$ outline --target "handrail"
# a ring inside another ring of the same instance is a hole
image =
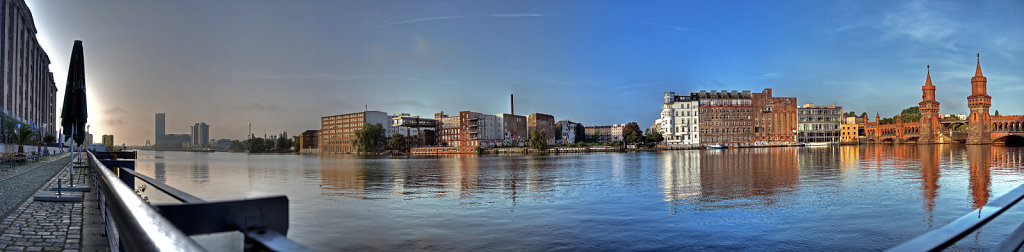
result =
[[[961,239],[990,221],[1012,207],[1022,199],[1024,199],[1024,185],[1021,185],[1002,196],[946,225],[939,229],[931,231],[890,249],[888,251],[940,251],[954,244]],[[1008,239],[1003,246],[1008,246],[1019,247],[1021,241],[1017,240],[1012,241]],[[1016,235],[1011,235],[1011,239],[1020,238]],[[1017,244],[1015,245],[1005,244],[1008,242]]]
[[[92,153],[88,151],[90,160],[90,166],[97,175],[96,183],[106,208],[110,213],[108,217],[116,228],[118,236],[125,237],[120,240],[126,251],[207,251],[187,235],[173,225],[154,208],[137,195],[134,191],[123,182],[108,168],[101,163]]]

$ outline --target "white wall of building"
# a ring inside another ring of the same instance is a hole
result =
[[[675,96],[675,92],[666,92],[660,118],[661,126],[661,131],[665,139],[667,145],[699,145],[700,141],[699,128],[698,106],[698,101],[684,96]]]

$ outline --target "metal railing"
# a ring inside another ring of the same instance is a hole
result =
[[[939,229],[931,231],[890,249],[888,251],[940,251],[953,245],[964,237],[975,231],[1007,210],[1012,207],[1024,197],[1024,185],[1021,185],[1002,196],[944,226]],[[1024,224],[1022,224],[1006,239],[999,246],[999,251],[1018,251],[1024,243]]]
[[[94,172],[94,182],[97,188],[100,209],[107,224],[106,227],[111,251],[207,251],[188,236],[221,232],[240,231],[245,235],[244,248],[248,251],[309,251],[309,249],[286,238],[288,226],[288,199],[284,196],[280,196],[230,201],[208,202],[144,175],[134,172],[134,161],[115,160],[117,155],[89,152],[89,165]],[[185,204],[164,205],[153,206],[141,198],[133,189],[136,177]]]

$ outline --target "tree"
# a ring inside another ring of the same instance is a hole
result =
[[[600,141],[601,135],[600,133],[595,131],[591,137],[590,140],[590,142],[595,143],[599,143]]]
[[[866,118],[867,116],[867,112],[862,112],[861,116],[859,117],[863,118]]]
[[[644,138],[642,134],[640,134],[636,131],[632,131],[627,135],[625,135],[624,140],[627,143],[636,143],[644,141]]]
[[[624,125],[622,131],[622,136],[626,137],[630,135],[631,133],[636,132],[638,136],[641,136],[643,133],[636,122],[629,122]]]
[[[46,134],[44,138],[44,142],[49,144],[50,143],[54,143],[56,142],[56,138],[55,136],[51,134]]]
[[[363,124],[362,128],[358,129],[354,132],[355,138],[352,142],[352,146],[356,148],[358,152],[378,152],[385,146],[386,140],[385,132],[381,123],[371,125],[369,124]]]
[[[18,146],[18,152],[20,153],[24,152],[24,145],[30,143],[35,133],[28,127],[17,127],[10,132],[12,138]]]
[[[530,147],[538,150],[542,150],[546,147],[547,143],[545,133],[544,131],[542,131],[534,130],[530,132],[530,137],[529,141],[530,143]]]
[[[245,146],[241,141],[237,140],[232,140],[228,149],[229,151],[234,152],[244,152],[245,150]]]
[[[269,137],[267,138],[261,139],[265,142],[263,143],[264,151],[268,151],[276,149],[276,146],[275,141],[273,138]]]
[[[247,141],[246,145],[248,146],[248,151],[251,153],[259,153],[264,152],[266,151],[268,147],[265,143],[267,142],[262,138],[260,138],[253,136]]]
[[[406,143],[404,135],[398,134],[397,133],[392,135],[388,142],[388,145],[390,149],[394,150],[405,151],[406,149]]]
[[[650,130],[648,130],[648,131],[644,138],[646,143],[659,143],[663,141],[664,141],[664,139],[663,135],[659,132],[655,130],[654,131]]]
[[[995,116],[999,116],[1000,114],[998,110],[995,110],[994,114]]]
[[[277,142],[276,145],[278,150],[281,151],[288,151],[293,146],[293,142],[291,138],[288,137],[287,132],[283,132],[282,134],[278,136]]]
[[[918,106],[914,106],[902,110],[900,114],[901,116],[901,117],[906,115],[915,114],[920,115],[919,107]]]

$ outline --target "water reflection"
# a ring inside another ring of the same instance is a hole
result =
[[[713,150],[666,152],[660,156],[661,184],[664,200],[671,202],[681,201],[672,205],[701,210],[711,210],[756,205],[775,205],[780,203],[777,194],[783,194],[795,191],[800,181],[800,169],[798,165],[798,148],[780,148],[768,149]],[[704,203],[691,206],[688,201],[696,201]]]
[[[566,172],[554,169],[550,158],[510,157],[462,157],[458,158],[438,157],[403,159],[363,159],[340,156],[323,156],[319,164],[321,194],[327,196],[336,196],[361,199],[418,198],[449,198],[467,199],[479,197],[483,194],[504,195],[514,206],[517,199],[525,193],[532,197],[549,197],[559,177],[558,172]],[[487,160],[487,167],[481,167],[481,160]],[[481,174],[481,169],[486,169],[487,173]]]
[[[975,209],[980,208],[988,202],[990,190],[991,180],[989,171],[991,167],[992,151],[993,147],[989,146],[973,145],[967,146],[967,154],[970,165],[970,177],[969,181],[970,185],[972,205]]]
[[[227,199],[243,198],[252,191],[281,192],[294,199],[293,236],[313,241],[308,244],[322,251],[431,249],[438,250],[599,250],[604,249],[641,250],[843,250],[881,250],[941,226],[1021,184],[1021,147],[948,145],[867,145],[859,146],[705,150],[541,156],[487,156],[412,158],[370,158],[342,155],[299,158],[302,164],[292,163],[296,156],[223,154],[195,155],[174,152],[175,158],[156,159],[154,167],[140,161],[141,170],[163,173],[172,183],[203,197]],[[976,237],[980,245],[1001,238]],[[250,184],[243,182],[247,168]],[[214,190],[223,183],[228,190]],[[1000,234],[994,229],[984,235]]]
[[[159,181],[164,183],[168,182],[166,180],[166,173],[165,164],[162,162],[157,162],[154,164],[154,168],[155,178]]]
[[[209,161],[208,154],[204,153],[192,153],[193,160],[191,170],[191,178],[195,183],[203,184],[209,182]]]
[[[920,158],[921,166],[922,198],[924,199],[923,208],[926,214],[926,221],[929,228],[933,227],[934,218],[933,214],[937,192],[940,187],[938,183],[940,175],[939,170],[939,153],[938,148],[946,146],[942,145],[936,145],[918,145],[918,151]]]

